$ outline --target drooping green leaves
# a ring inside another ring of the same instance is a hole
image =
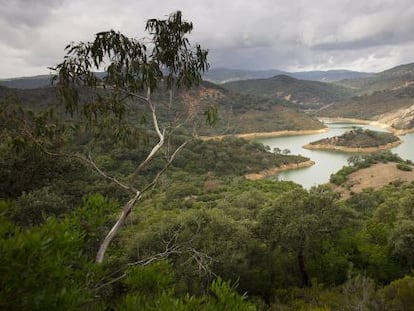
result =
[[[124,117],[119,112],[119,104],[127,105],[125,100],[133,97],[145,100],[146,96],[141,96],[141,92],[148,89],[152,91],[161,87],[171,89],[183,86],[190,87],[198,84],[201,80],[201,74],[208,69],[207,56],[208,52],[197,45],[192,48],[186,35],[190,33],[193,27],[192,23],[183,20],[181,12],[172,13],[166,20],[152,19],[148,21],[145,28],[151,36],[149,44],[145,41],[127,37],[121,33],[113,30],[97,33],[94,40],[90,42],[71,43],[66,48],[66,55],[62,63],[53,68],[57,74],[55,81],[68,111],[72,113],[77,110],[79,104],[82,104],[79,94],[79,87],[93,88],[99,95],[103,90],[124,95],[123,100],[119,100],[119,96],[107,98],[108,101],[116,102],[112,110],[103,111],[98,108],[103,102],[97,100],[98,106],[89,105],[89,112],[93,106],[99,115],[112,112],[118,117]],[[104,70],[104,74],[96,72]]]

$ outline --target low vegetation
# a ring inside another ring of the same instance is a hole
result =
[[[413,170],[411,166],[406,164],[407,163],[399,163],[395,166],[400,170],[405,171],[411,171]]]

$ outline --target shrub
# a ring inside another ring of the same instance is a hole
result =
[[[412,167],[411,166],[404,163],[399,163],[395,166],[400,170],[405,171],[412,171]]]

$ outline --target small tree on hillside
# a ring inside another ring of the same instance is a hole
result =
[[[19,126],[9,124],[9,128],[35,144],[47,154],[53,156],[65,156],[77,159],[89,165],[103,177],[130,193],[130,199],[125,205],[117,220],[102,242],[96,256],[96,262],[101,263],[104,259],[106,250],[143,194],[154,186],[178,153],[188,142],[184,140],[171,147],[169,139],[176,128],[186,120],[194,121],[199,109],[186,114],[182,107],[180,111],[172,111],[173,91],[179,88],[197,86],[200,82],[202,73],[208,69],[207,56],[208,52],[197,45],[192,48],[186,35],[192,31],[193,23],[183,20],[181,12],[177,11],[165,19],[151,19],[147,21],[145,30],[149,33],[149,38],[136,40],[113,30],[97,33],[93,42],[72,43],[65,47],[66,55],[61,63],[51,69],[56,72],[55,83],[67,112],[77,120],[84,119],[74,127],[74,123],[62,122],[62,117],[57,117],[49,111],[39,116],[19,110],[3,111],[2,116],[6,122],[10,116],[14,118]],[[148,149],[145,157],[135,167],[131,174],[122,180],[109,174],[99,167],[90,154],[64,152],[55,146],[64,144],[63,136],[79,131],[79,127],[105,133],[118,140],[136,141],[144,135],[149,144],[142,144]],[[165,163],[155,174],[153,178],[144,185],[139,177],[154,158],[164,155]],[[132,125],[130,121],[139,122],[140,117],[131,115],[131,111],[140,114],[144,112],[150,116],[152,130],[145,129],[144,134],[142,128]],[[208,123],[215,121],[217,111],[213,106],[203,111]],[[160,118],[160,94],[166,94],[168,104]],[[153,100],[157,89],[157,100]],[[97,74],[102,69],[105,73]]]

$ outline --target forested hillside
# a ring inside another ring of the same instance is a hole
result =
[[[269,98],[278,98],[287,100],[295,103],[300,104],[304,107],[327,104],[334,102],[337,102],[352,95],[352,91],[345,87],[323,82],[300,80],[284,75],[280,75],[271,78],[230,82],[223,84],[223,87],[227,88],[233,91],[254,96],[259,96]]]
[[[249,133],[282,131],[287,130],[316,130],[321,129],[325,126],[314,118],[313,118],[294,107],[284,100],[264,98],[240,94],[235,92],[232,92],[211,83],[204,82],[202,86],[191,91],[185,91],[179,94],[179,100],[183,102],[186,106],[208,106],[213,105],[217,107],[219,112],[219,118],[214,127],[201,127],[199,131],[199,135],[225,135]]]
[[[377,91],[370,95],[357,96],[334,105],[326,106],[316,112],[319,117],[335,117],[352,118],[368,120],[374,120],[386,124],[395,129],[402,130],[412,129],[414,125],[414,89],[413,85],[408,85],[400,88],[391,90]]]
[[[173,96],[173,110],[160,110],[160,119],[166,119],[172,114],[180,114],[187,109],[191,109],[193,113],[213,106],[218,109],[219,117],[214,127],[206,126],[202,124],[197,125],[197,131],[199,135],[227,135],[258,132],[270,132],[288,130],[312,130],[324,128],[323,124],[292,106],[284,100],[272,99],[266,99],[234,93],[208,82],[204,82],[199,87],[191,90],[184,89]],[[5,99],[9,98],[20,100],[25,106],[37,111],[53,106],[62,113],[64,112],[60,106],[55,87],[32,89],[11,89],[0,86],[0,98]],[[153,96],[164,105],[168,106],[168,91],[160,90]],[[184,124],[188,131],[192,130],[191,125]]]
[[[321,117],[336,117],[361,119],[378,121],[401,133],[412,130],[414,126],[414,68],[412,63],[406,65],[402,65],[362,79],[346,80],[337,83],[341,85],[352,88],[356,96],[336,103],[332,105],[327,105],[314,113]]]
[[[337,82],[336,84],[352,88],[358,95],[370,94],[374,92],[379,91],[397,89],[414,83],[414,64],[412,63],[398,66],[370,76],[358,79],[344,80]]]
[[[318,117],[336,117],[373,120],[383,123],[397,130],[409,130],[413,128],[414,112],[413,90],[414,76],[413,64],[407,64],[365,77],[336,81],[332,83],[324,83],[316,81],[309,81],[301,80],[285,75],[280,75],[270,78],[228,82],[223,84],[224,87],[233,91],[252,96],[283,100],[305,111],[312,108],[312,114]]]
[[[189,310],[203,308],[232,310],[280,308],[295,309],[299,307],[354,310],[358,305],[383,310],[404,310],[411,306],[414,280],[410,273],[414,262],[410,233],[412,229],[411,216],[414,184],[393,183],[380,190],[367,190],[341,202],[337,195],[323,187],[307,191],[292,183],[272,181],[245,181],[242,176],[251,167],[259,168],[278,164],[262,147],[239,140],[231,141],[197,142],[182,153],[168,173],[160,181],[159,186],[146,196],[109,253],[107,263],[101,267],[93,263],[94,254],[103,235],[118,213],[125,194],[77,161],[49,158],[34,147],[18,152],[2,144],[2,168],[1,238],[2,263],[0,304],[6,309],[55,307],[128,309],[135,305],[168,309],[170,304],[181,304]],[[132,161],[124,156],[136,157],[136,151],[109,147],[104,155],[97,156],[96,161],[106,170],[121,177]],[[24,273],[26,278],[15,278],[14,270]],[[155,171],[147,170],[148,179]],[[212,296],[202,296],[211,290]],[[182,296],[192,295],[190,301]],[[240,297],[247,292],[247,298]]]

